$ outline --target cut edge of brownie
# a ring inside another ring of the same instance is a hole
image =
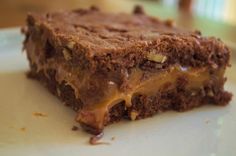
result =
[[[146,118],[167,111],[172,110],[182,112],[193,109],[193,108],[208,104],[212,104],[220,106],[224,106],[228,104],[232,97],[232,94],[226,91],[224,91],[223,87],[225,79],[219,84],[205,84],[202,89],[195,95],[189,95],[189,92],[185,90],[185,80],[180,80],[178,87],[174,90],[159,92],[154,96],[136,95],[132,100],[132,107],[126,107],[124,101],[118,103],[111,108],[110,109],[108,114],[106,114],[106,120],[104,126],[117,122],[121,120],[137,120]],[[83,107],[83,103],[75,97],[74,90],[70,86],[65,83],[59,84],[55,79],[55,70],[47,70],[47,74],[44,72],[35,73],[33,69],[26,75],[30,78],[38,80],[48,88],[50,92],[56,96],[65,103],[65,105],[70,107],[77,112]],[[103,129],[98,129],[89,125],[85,123],[80,123],[81,127],[86,131],[93,134],[97,135],[103,131]],[[214,96],[210,91],[214,90]]]
[[[148,42],[143,41],[139,48],[135,47],[126,49],[125,55],[121,52],[113,54],[112,50],[104,55],[91,55],[90,53],[86,53],[87,48],[76,45],[71,48],[70,44],[71,40],[62,35],[62,36],[55,34],[54,30],[50,29],[50,26],[43,24],[36,26],[32,20],[33,16],[29,16],[28,21],[28,29],[25,33],[26,37],[24,44],[26,45],[29,39],[29,35],[32,35],[37,38],[34,40],[44,40],[46,37],[44,50],[46,51],[45,55],[45,59],[50,58],[54,56],[63,60],[72,68],[78,66],[92,71],[107,72],[122,72],[134,68],[139,68],[143,71],[153,72],[166,70],[176,64],[181,66],[194,68],[209,67],[214,73],[214,70],[220,67],[224,69],[229,65],[230,50],[219,40],[214,38],[206,38],[201,36],[198,32],[189,34],[190,40],[184,36],[176,36],[172,34],[165,34],[157,40]],[[145,118],[161,112],[169,110],[184,111],[209,103],[217,105],[227,105],[231,99],[232,94],[225,91],[223,87],[224,85],[225,79],[220,80],[212,83],[206,83],[193,95],[185,89],[185,81],[183,77],[177,80],[179,81],[175,89],[169,90],[158,91],[155,95],[149,96],[139,94],[132,97],[132,105],[129,107],[126,106],[124,101],[119,102],[109,109],[109,113],[106,114],[102,128],[93,127],[80,121],[81,126],[87,131],[94,134],[98,134],[103,130],[103,126],[116,122],[122,119],[128,119],[133,120]],[[76,111],[80,111],[83,106],[83,102],[77,96],[74,89],[67,82],[63,81],[60,84],[56,79],[57,70],[48,68],[42,70],[31,60],[33,59],[28,56],[30,63],[31,70],[28,75],[29,77],[41,81],[52,93],[60,98],[65,104],[70,106]],[[136,9],[135,13],[141,16],[146,16],[138,9]],[[156,51],[151,54],[152,49],[158,49],[158,46],[163,47],[160,51]],[[42,31],[47,31],[44,37],[40,36]],[[79,56],[73,51],[82,51]],[[148,56],[143,55],[148,51],[150,52]],[[186,39],[189,46],[181,44],[185,44]],[[175,51],[170,51],[170,49],[175,49]],[[31,53],[33,51],[27,51],[27,53]],[[172,45],[171,48],[166,45]],[[120,73],[124,75],[128,73]],[[160,43],[166,43],[163,45]],[[186,54],[182,52],[184,50]],[[58,44],[61,46],[56,46]]]

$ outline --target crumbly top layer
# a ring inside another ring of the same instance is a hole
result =
[[[38,25],[45,25],[46,27],[54,32],[54,35],[63,36],[70,38],[76,42],[92,50],[94,50],[93,53],[101,53],[107,50],[122,49],[137,45],[144,46],[151,41],[157,40],[160,36],[173,34],[174,35],[188,36],[192,34],[195,35],[195,33],[186,32],[177,28],[173,27],[171,21],[165,21],[163,22],[156,18],[151,17],[137,11],[132,14],[119,13],[119,14],[104,13],[93,7],[87,10],[81,9],[76,10],[72,11],[62,12],[58,12],[43,14],[31,14],[30,17],[34,19],[35,23]]]
[[[98,59],[100,63],[109,61],[115,63],[127,66],[132,66],[141,62],[145,59],[152,61],[156,58],[155,54],[163,54],[167,59],[164,61],[169,64],[178,63],[185,65],[197,66],[203,64],[217,65],[228,64],[229,58],[229,50],[220,40],[213,37],[203,37],[199,31],[187,31],[173,26],[173,22],[168,20],[164,21],[146,15],[140,7],[135,7],[133,14],[120,13],[116,14],[100,12],[98,8],[92,7],[89,9],[81,9],[70,11],[58,12],[43,14],[30,14],[27,19],[28,27],[39,27],[49,32],[51,39],[57,43],[70,48],[72,55],[83,55],[90,60]],[[148,59],[151,55],[152,59]]]

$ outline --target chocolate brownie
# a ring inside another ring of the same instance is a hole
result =
[[[226,45],[219,39],[212,37],[203,37],[199,31],[189,31],[175,27],[170,20],[163,21],[145,14],[141,7],[135,7],[133,14],[120,13],[116,14],[102,12],[96,6],[89,9],[81,9],[70,11],[48,13],[46,14],[29,14],[27,18],[27,26],[24,32],[25,36],[24,46],[30,65],[29,77],[39,80],[44,85],[67,105],[72,107],[77,113],[76,120],[81,124],[83,128],[91,133],[96,134],[102,132],[104,126],[124,119],[136,120],[148,117],[168,110],[185,111],[205,104],[224,105],[228,104],[232,95],[224,90],[224,84],[226,80],[224,76],[225,69],[229,66],[230,51]]]

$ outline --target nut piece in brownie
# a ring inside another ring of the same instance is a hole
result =
[[[122,119],[127,119],[134,120],[149,117],[160,112],[168,110],[185,111],[205,104],[224,105],[228,104],[231,98],[231,94],[223,90],[226,79],[224,76],[225,69],[229,66],[230,50],[220,40],[213,37],[204,37],[197,31],[187,31],[173,26],[170,21],[162,21],[156,18],[145,15],[144,11],[139,7],[135,9],[133,14],[118,13],[118,14],[100,12],[98,8],[93,7],[90,9],[80,9],[72,11],[48,13],[46,14],[29,14],[27,18],[27,28],[25,32],[26,40],[25,38],[24,45],[30,65],[30,69],[29,76],[38,80],[48,87],[49,90],[68,105],[78,112],[76,119],[82,126],[86,130],[92,133],[97,134],[103,130],[104,126]]]

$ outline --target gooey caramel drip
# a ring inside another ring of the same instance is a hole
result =
[[[110,108],[122,101],[125,101],[126,107],[130,107],[132,105],[131,101],[133,96],[138,94],[143,95],[151,96],[158,92],[162,88],[163,88],[165,84],[169,83],[171,85],[168,87],[176,87],[176,82],[179,77],[184,77],[188,80],[187,89],[193,89],[197,88],[198,89],[202,86],[204,82],[210,79],[210,75],[208,69],[206,68],[190,69],[192,68],[183,68],[179,66],[173,66],[167,70],[157,73],[153,73],[149,75],[147,79],[143,80],[143,71],[139,69],[134,69],[129,77],[128,83],[131,88],[126,92],[121,92],[118,88],[115,83],[109,83],[107,92],[106,96],[103,97],[101,101],[95,103],[83,108],[80,112],[77,117],[77,121],[87,124],[99,129],[103,129],[105,119],[107,116]],[[221,73],[223,76],[223,69]]]

